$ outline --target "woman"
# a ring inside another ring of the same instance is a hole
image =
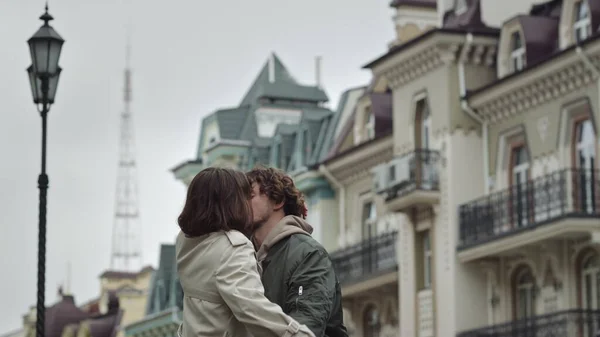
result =
[[[243,234],[244,230],[252,221],[252,212],[250,203],[252,188],[245,173],[223,168],[207,168],[196,175],[189,186],[185,206],[177,221],[181,229],[176,242],[177,270],[184,294],[183,307],[183,322],[179,329],[180,337],[246,337],[252,335],[259,337],[282,336],[315,337],[305,325],[300,325],[293,319],[285,314],[279,306],[269,301],[264,295],[264,290],[257,268],[254,249],[249,239]]]

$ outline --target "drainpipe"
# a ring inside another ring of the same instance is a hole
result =
[[[483,171],[484,187],[485,195],[489,194],[489,185],[488,181],[489,169],[489,154],[488,123],[484,119],[477,115],[475,111],[470,106],[466,96],[465,64],[465,59],[470,48],[473,42],[473,34],[467,33],[466,41],[461,53],[458,64],[459,85],[461,104],[461,108],[471,117],[481,124],[482,128],[482,133]]]
[[[339,194],[340,201],[339,206],[339,241],[340,245],[346,245],[345,214],[345,198],[346,200],[345,190],[344,186],[334,177],[324,164],[320,164],[319,167],[319,172],[323,174],[337,189]]]

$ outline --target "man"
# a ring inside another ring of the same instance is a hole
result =
[[[251,203],[253,212],[252,240],[258,250],[257,257],[262,274],[266,298],[281,306],[284,312],[311,329],[316,337],[348,337],[347,331],[344,325],[341,301],[341,290],[329,256],[323,246],[310,236],[312,228],[305,220],[307,211],[303,195],[295,186],[292,179],[280,170],[270,168],[258,167],[247,173],[253,188]]]

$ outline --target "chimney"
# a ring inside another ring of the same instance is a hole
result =
[[[316,84],[318,88],[321,88],[321,65],[322,57],[320,56],[316,56],[315,59],[315,76]]]
[[[274,83],[275,81],[275,70],[274,53],[271,53],[269,60],[268,69],[269,77],[269,81],[270,83]]]

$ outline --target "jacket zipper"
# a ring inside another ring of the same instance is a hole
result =
[[[301,295],[302,295],[303,291],[303,286],[299,286],[298,291],[298,296],[295,300],[296,308],[298,308],[298,300]]]

